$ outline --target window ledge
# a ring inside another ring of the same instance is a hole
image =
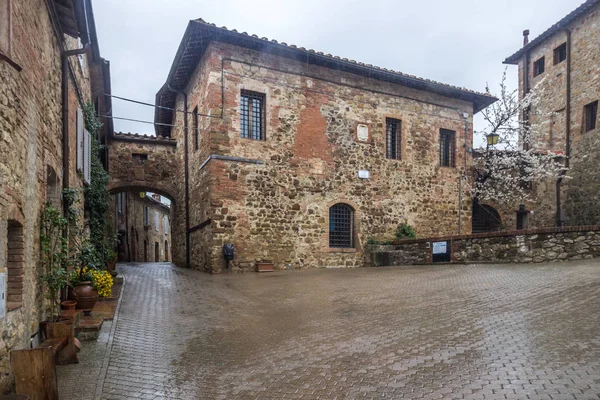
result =
[[[331,253],[356,253],[358,250],[355,248],[328,248],[328,252]]]
[[[6,62],[18,72],[21,72],[23,68],[9,57],[1,52],[0,53],[0,60],[6,61]]]
[[[13,311],[21,308],[22,307],[22,303],[20,302],[8,302],[7,301],[6,306],[7,311]]]

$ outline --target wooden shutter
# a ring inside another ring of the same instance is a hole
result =
[[[84,179],[87,184],[91,184],[91,137],[90,133],[86,130],[84,130],[84,136],[83,134],[84,139],[83,144],[84,149],[83,154],[84,161],[83,169]]]
[[[77,146],[77,161],[76,165],[77,171],[83,171],[84,167],[84,119],[82,110],[79,108],[77,109],[76,122]]]

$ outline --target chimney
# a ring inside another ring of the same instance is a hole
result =
[[[161,201],[161,196],[159,194],[153,193],[152,196],[153,199],[157,201]]]
[[[523,31],[523,46],[526,46],[529,42],[529,37],[528,39],[529,33],[530,33],[528,29]]]

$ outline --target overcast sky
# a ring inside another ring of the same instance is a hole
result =
[[[111,62],[112,94],[154,103],[156,91],[164,84],[173,59],[189,20],[199,18],[217,25],[347,58],[483,92],[487,81],[492,89],[496,88],[504,69],[503,60],[522,46],[522,30],[531,29],[531,40],[577,7],[582,0],[309,0],[94,0],[93,4],[101,54]],[[149,121],[153,120],[154,109],[113,99],[113,115]],[[153,125],[115,120],[115,130],[154,135]],[[509,69],[511,83],[516,87],[516,66]]]

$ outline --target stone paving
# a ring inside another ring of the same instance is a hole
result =
[[[98,343],[85,343],[78,366],[58,367],[61,399],[397,399],[600,399],[600,262],[589,260],[564,263],[525,265],[447,265],[401,268],[310,270],[268,273],[213,276],[164,264],[124,264],[119,267],[126,279],[120,310],[112,326],[107,323]]]

